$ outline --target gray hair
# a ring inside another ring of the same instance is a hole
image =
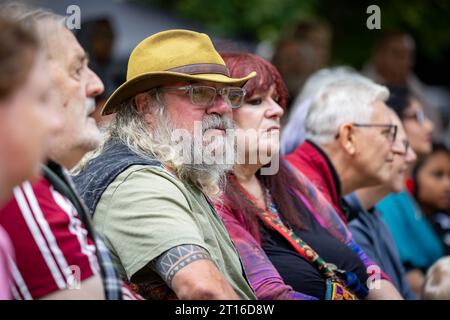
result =
[[[358,73],[352,68],[348,66],[339,66],[335,67],[329,68],[324,68],[312,74],[308,79],[302,89],[296,100],[301,103],[307,99],[315,96],[318,91],[322,88],[334,82],[339,80],[348,78],[349,75],[358,75]]]
[[[305,123],[307,114],[311,103],[312,98],[316,95],[319,90],[329,84],[341,79],[344,79],[350,75],[357,75],[356,71],[352,68],[347,66],[337,66],[339,67],[328,68],[324,68],[314,73],[309,77],[304,85],[300,94],[296,98],[293,103],[292,111],[290,112],[288,121],[282,132],[281,142],[282,154],[290,154],[304,141],[306,133]]]
[[[76,175],[82,171],[89,161],[97,157],[102,153],[107,142],[114,140],[118,140],[135,153],[144,158],[156,158],[173,171],[179,179],[185,182],[189,181],[198,185],[206,194],[212,198],[216,198],[220,193],[221,187],[224,182],[224,173],[231,169],[232,165],[218,165],[213,169],[211,165],[201,164],[186,164],[185,158],[181,157],[173,145],[172,136],[175,128],[165,110],[164,103],[160,98],[156,90],[151,90],[149,93],[151,103],[146,107],[155,109],[152,114],[155,118],[154,123],[150,129],[143,116],[147,110],[140,112],[136,109],[135,102],[135,97],[129,99],[121,103],[113,120],[105,126],[100,129],[102,134],[102,141],[99,147],[95,150],[87,154],[71,172]]]
[[[48,49],[48,41],[49,31],[40,23],[45,22],[49,22],[66,29],[66,18],[51,11],[41,8],[35,8],[19,2],[8,2],[0,6],[0,16],[4,16],[24,24],[32,29],[36,30],[40,40],[43,45],[44,49]]]
[[[421,294],[421,298],[424,300],[450,300],[450,256],[445,256],[447,257],[440,258],[436,263],[431,266],[427,272],[425,280],[423,286]]]
[[[56,14],[50,10],[45,9],[41,8],[36,8],[32,7],[20,2],[12,1],[4,4],[0,5],[2,15],[7,15],[13,19],[27,21],[39,21],[48,19],[58,23],[64,25],[65,19],[63,16]]]
[[[86,154],[74,170],[73,168],[73,173],[77,173],[81,171],[91,159],[95,158],[101,154],[107,142],[114,140],[118,140],[135,153],[144,158],[153,159],[156,155],[163,162],[172,163],[173,159],[168,158],[168,153],[166,147],[159,145],[155,140],[148,128],[147,124],[144,119],[144,113],[138,112],[135,105],[133,97],[124,101],[117,107],[115,117],[107,124],[100,128],[102,136],[102,141],[98,148]],[[151,99],[156,102],[155,107],[159,109],[161,114],[163,108],[158,99]]]
[[[374,104],[378,99],[384,101],[389,97],[389,92],[386,87],[376,84],[367,78],[354,74],[346,77],[330,84],[321,89],[312,100],[306,119],[306,138],[320,145],[332,142],[342,124],[355,122],[362,123],[369,123],[373,114]]]

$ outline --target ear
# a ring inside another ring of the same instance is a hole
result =
[[[141,93],[137,95],[136,95],[134,99],[135,104],[136,108],[139,113],[143,114],[145,122],[149,125],[151,125],[153,121],[153,112],[154,108],[152,108],[152,102],[149,95],[146,93]]]
[[[346,124],[341,125],[339,129],[338,141],[343,148],[349,155],[353,155],[356,153],[356,149],[354,133],[354,128],[350,123],[346,123]]]

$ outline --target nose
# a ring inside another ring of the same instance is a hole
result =
[[[434,129],[434,125],[432,121],[428,118],[426,118],[424,124],[425,129],[426,127],[427,133],[432,133]]]
[[[447,192],[450,192],[450,174],[446,174],[444,180],[445,178],[444,184],[445,182],[445,188]]]
[[[88,71],[88,79],[86,87],[86,92],[88,97],[95,97],[103,93],[104,91],[104,86],[102,82],[98,76],[89,68]]]
[[[410,147],[409,147],[405,156],[405,161],[407,164],[411,164],[415,162],[417,160],[417,156],[413,149]]]
[[[222,96],[218,95],[217,96],[215,100],[212,104],[211,106],[207,107],[206,112],[208,114],[217,114],[221,116],[223,115],[227,115],[231,117],[232,111],[231,107],[228,104]]]
[[[267,109],[265,114],[267,118],[280,118],[282,117],[284,113],[284,109],[275,101],[271,98],[269,98],[269,106]]]

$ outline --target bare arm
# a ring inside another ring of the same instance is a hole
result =
[[[190,244],[186,244],[172,248],[161,255],[153,263],[153,268],[176,294],[179,299],[184,300],[192,299],[193,300],[201,299],[208,300],[233,300],[239,298],[229,283],[211,260],[208,252],[203,248],[199,246]]]
[[[373,283],[372,282],[372,287],[369,291],[369,295],[365,298],[368,300],[403,300],[403,298],[398,291],[391,282],[383,279],[381,280],[377,280],[377,282]]]
[[[97,274],[81,282],[81,286],[80,288],[60,290],[41,298],[43,300],[105,300],[104,291],[102,281],[100,275]]]

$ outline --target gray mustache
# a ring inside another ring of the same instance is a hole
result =
[[[202,126],[203,134],[206,130],[219,128],[225,130],[230,129],[234,129],[235,126],[233,121],[231,119],[219,116],[220,115],[212,115],[202,120]]]
[[[85,103],[85,108],[87,115],[88,115],[92,114],[95,110],[96,106],[95,99],[93,98],[88,98]]]

